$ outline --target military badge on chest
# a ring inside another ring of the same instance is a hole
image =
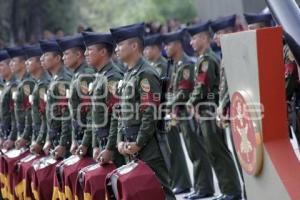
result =
[[[190,70],[188,69],[184,69],[183,72],[183,77],[186,81],[187,80],[190,78]]]
[[[87,83],[87,81],[83,80],[81,81],[80,82],[80,90],[82,94],[87,95],[89,92],[89,87]]]
[[[141,87],[143,91],[148,93],[149,91],[150,93],[150,84],[148,80],[149,79],[144,78],[146,79],[142,79],[140,83]]]
[[[30,85],[29,84],[25,84],[23,87],[24,94],[27,96],[29,96],[31,92],[30,87]]]

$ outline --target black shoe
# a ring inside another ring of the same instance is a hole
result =
[[[190,196],[195,194],[197,192],[194,191],[192,192],[191,192],[183,196],[184,199],[186,199]]]
[[[192,194],[185,199],[187,199],[191,200],[205,198],[211,197],[215,194],[211,193],[207,193],[195,192],[196,193]]]
[[[228,195],[224,194],[218,197],[212,199],[214,200],[241,200],[242,198],[240,194],[238,195]]]
[[[186,193],[190,192],[190,188],[184,188],[176,187],[172,190],[175,195]]]

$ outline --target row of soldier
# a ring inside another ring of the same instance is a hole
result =
[[[155,35],[144,37],[144,24],[136,24],[111,29],[109,33],[84,32],[80,35],[64,37],[56,41],[40,41],[38,45],[10,48],[0,51],[0,72],[3,79],[3,87],[1,93],[1,156],[0,167],[1,194],[4,199],[104,199],[104,194],[94,193],[91,188],[78,190],[78,181],[82,180],[82,176],[88,176],[88,170],[97,179],[98,174],[92,171],[112,162],[118,168],[133,158],[143,160],[156,174],[165,192],[166,199],[175,199],[174,194],[189,193],[183,198],[194,199],[213,197],[215,193],[212,170],[215,171],[221,193],[216,199],[223,200],[242,199],[241,185],[233,159],[224,139],[224,128],[228,127],[229,97],[224,68],[220,66],[220,35],[234,32],[236,16],[234,15],[199,24],[164,35]],[[157,129],[158,120],[156,110],[160,106],[163,94],[167,97],[165,119],[172,119],[164,123],[167,139],[172,154],[167,154],[165,149],[161,147]],[[270,25],[271,16],[267,14],[245,16],[252,29]],[[180,138],[181,131],[189,158],[193,165],[193,186],[191,182]],[[185,53],[183,39],[190,35],[190,43],[197,57],[197,63]],[[166,91],[161,85],[161,78],[170,77]],[[212,30],[214,34],[216,53],[211,48]],[[218,112],[218,121],[209,115]],[[170,63],[162,56],[162,50]]]

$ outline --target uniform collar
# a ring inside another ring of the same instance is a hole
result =
[[[43,81],[41,80],[46,80],[50,78],[48,73],[44,70],[43,71],[40,77],[37,81],[38,83],[41,82]]]
[[[11,75],[13,76],[9,79],[11,80],[6,81],[6,85],[10,85],[12,83],[16,82],[17,79],[15,75]]]
[[[53,80],[57,80],[57,78],[62,76],[65,70],[64,66],[62,64],[57,74],[55,74],[52,78]]]
[[[188,58],[187,54],[183,53],[181,59],[174,64],[178,66],[183,64],[184,63],[188,62],[189,60],[189,56]]]
[[[79,74],[83,72],[87,65],[87,64],[84,60],[79,66],[79,67],[75,69],[74,74],[75,77]]]
[[[133,75],[137,73],[141,67],[145,62],[145,60],[142,56],[137,63],[133,68],[129,69],[128,68],[128,72],[132,74]]]
[[[104,65],[103,69],[102,67],[99,71],[97,71],[98,74],[102,73],[101,74],[103,73],[104,75],[106,72],[111,70],[112,66],[112,61],[110,60]]]

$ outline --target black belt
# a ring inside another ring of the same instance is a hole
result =
[[[127,126],[122,128],[122,133],[125,139],[125,140],[130,142],[135,141],[137,136],[140,129],[140,125],[135,125],[137,126]]]

